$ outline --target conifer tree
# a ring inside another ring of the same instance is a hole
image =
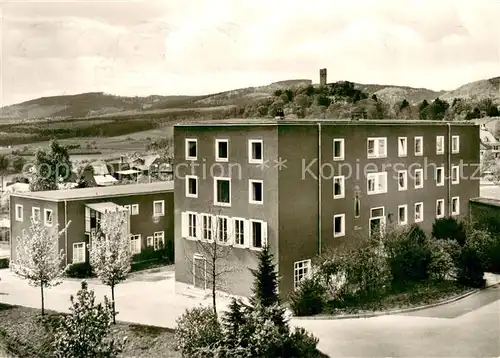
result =
[[[278,276],[273,263],[274,255],[269,251],[269,247],[265,246],[259,254],[259,265],[257,270],[251,269],[254,279],[253,290],[252,288],[253,295],[249,301],[253,304],[259,302],[262,306],[267,307],[280,303],[279,297],[277,292],[278,288]]]

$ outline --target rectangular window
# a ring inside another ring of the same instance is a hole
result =
[[[130,248],[132,255],[139,254],[141,251],[141,235],[139,234],[137,235],[131,235],[130,238]]]
[[[438,199],[436,202],[436,218],[440,218],[444,217],[445,213],[444,212],[444,199]]]
[[[229,233],[228,224],[228,218],[226,217],[222,217],[218,216],[217,219],[217,241],[219,244],[223,244],[225,245],[229,243],[229,238],[228,231]]]
[[[197,139],[186,139],[185,142],[186,160],[197,160]]]
[[[436,136],[436,154],[443,154],[444,152],[444,136]]]
[[[334,161],[337,160],[344,160],[344,139],[334,139],[333,142],[333,157]]]
[[[336,237],[340,237],[345,235],[345,214],[338,214],[340,215],[335,215],[333,219],[334,235],[332,236]]]
[[[155,251],[160,249],[165,246],[164,237],[164,231],[160,231],[158,232],[154,232],[153,241],[154,239],[154,249]]]
[[[197,176],[190,175],[186,175],[185,177],[186,197],[197,198],[198,188],[198,180]]]
[[[138,215],[139,213],[139,204],[132,204],[131,209],[131,215]]]
[[[213,242],[213,233],[212,235],[213,229],[212,215],[203,214],[202,217],[202,223],[203,227],[202,240],[205,241],[209,242]]]
[[[457,164],[457,166],[452,166],[452,184],[459,184],[460,180],[460,168]]]
[[[231,206],[231,187],[230,178],[214,178],[214,204],[221,206]]]
[[[435,174],[436,186],[443,186],[444,184],[444,168],[442,167],[438,167],[440,168],[436,168]]]
[[[216,139],[216,161],[219,162],[227,162],[228,160],[229,147],[228,140],[226,139]]]
[[[153,204],[153,215],[156,216],[163,216],[165,215],[164,200],[160,200],[158,201],[154,201]]]
[[[368,173],[367,176],[367,189],[368,195],[378,194],[387,192],[387,172],[383,172],[379,173]]]
[[[414,152],[415,156],[422,156],[423,154],[423,137],[421,136],[419,136],[414,138]]]
[[[460,213],[460,204],[459,197],[453,197],[452,200],[452,215],[459,215]]]
[[[234,236],[235,234],[234,241],[234,245],[237,246],[245,247],[246,246],[245,239],[245,220],[243,219],[239,219],[235,218],[234,221]]]
[[[402,205],[398,206],[398,224],[401,225],[407,225],[408,221],[408,214],[407,205]]]
[[[387,155],[387,148],[386,141],[387,143],[387,138],[368,138],[367,141],[367,157],[370,158],[385,158]]]
[[[44,219],[45,225],[51,227],[53,224],[53,214],[52,210],[48,209],[44,209]]]
[[[345,177],[343,176],[336,176],[333,178],[334,186],[334,199],[343,198],[345,197]]]
[[[398,140],[398,156],[401,157],[406,157],[407,155],[407,137],[399,137]]]
[[[263,181],[261,180],[249,180],[249,203],[254,204],[263,204]]]
[[[249,140],[248,143],[249,159],[249,163],[254,164],[258,164],[263,163],[263,141],[261,140]]]
[[[416,203],[415,202],[414,209],[414,221],[415,223],[424,221],[423,220],[423,203],[422,202]]]
[[[17,204],[15,206],[15,215],[16,221],[23,221],[23,205]]]
[[[414,188],[416,189],[423,188],[423,169],[416,169],[415,171],[414,184]]]
[[[146,243],[147,247],[153,247],[153,236],[147,236]]]
[[[32,217],[35,222],[39,222],[41,217],[41,212],[39,207],[32,207]]]
[[[74,243],[73,246],[73,256],[72,263],[82,263],[86,262],[85,248],[85,244],[84,242],[80,242],[78,243]]]
[[[398,171],[398,190],[401,191],[407,190],[407,171],[405,170],[401,171]]]
[[[192,239],[196,239],[197,237],[197,214],[195,213],[188,213],[188,238]]]
[[[267,225],[265,222],[256,220],[250,220],[251,238],[251,248],[258,249],[260,249],[264,247],[267,243]]]
[[[452,135],[452,153],[459,153],[460,149],[460,139],[458,135],[454,135],[453,137]]]
[[[294,263],[294,288],[297,289],[302,281],[311,277],[311,260],[302,260],[304,261],[299,261]]]

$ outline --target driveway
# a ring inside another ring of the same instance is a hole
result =
[[[319,348],[332,357],[496,357],[500,355],[500,289],[498,285],[451,304],[406,314],[385,316],[363,319],[321,320],[300,320],[292,319],[291,323],[306,328],[320,339]],[[116,302],[119,320],[175,328],[175,319],[181,315],[185,309],[200,305],[211,305],[211,298],[190,297],[186,285],[174,285],[174,273],[172,268],[158,272],[136,275],[116,287]],[[0,270],[0,302],[40,308],[39,289],[30,286],[25,282],[14,276],[7,270]],[[70,304],[69,296],[79,290],[80,284],[78,280],[68,280],[59,286],[46,290],[46,308],[66,312]],[[89,287],[95,290],[97,297],[110,296],[110,289],[94,280],[89,280]],[[218,306],[220,310],[226,309],[230,298],[224,297],[218,300]]]

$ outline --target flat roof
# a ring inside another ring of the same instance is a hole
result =
[[[282,119],[260,118],[236,118],[232,119],[207,120],[201,121],[186,122],[175,124],[174,127],[208,126],[235,125],[263,125],[267,126],[286,125],[308,125],[321,123],[322,124],[338,124],[357,125],[361,124],[366,125],[421,125],[444,125],[448,123],[452,125],[458,125],[477,126],[479,125],[471,121],[438,121],[416,120],[388,119],[379,119],[375,120],[363,119],[356,120],[346,119],[306,119],[292,120]]]
[[[139,184],[135,184],[117,185],[105,187],[98,187],[60,190],[44,191],[20,193],[12,193],[11,196],[40,199],[50,201],[55,201],[91,199],[101,197],[107,197],[148,194],[162,192],[169,192],[173,191],[174,185],[173,181],[167,181],[161,182]]]
[[[500,207],[500,199],[488,198],[483,197],[479,197],[477,198],[473,198],[469,200],[472,202],[479,203],[488,205],[493,206]]]

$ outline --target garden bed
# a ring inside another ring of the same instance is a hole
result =
[[[49,311],[42,322],[40,310],[24,307],[0,304],[0,355],[14,357],[48,357],[53,356],[52,349],[52,334],[50,328],[61,314]],[[172,330],[160,327],[139,325],[122,322],[118,322],[114,328],[120,337],[128,337],[122,357],[181,357],[180,353],[174,350],[174,334]]]
[[[471,291],[474,289],[460,284],[455,281],[429,281],[414,282],[393,287],[386,293],[379,297],[371,299],[346,299],[342,301],[329,301],[326,306],[325,313],[334,315],[349,314],[360,314],[413,308],[437,303]]]

